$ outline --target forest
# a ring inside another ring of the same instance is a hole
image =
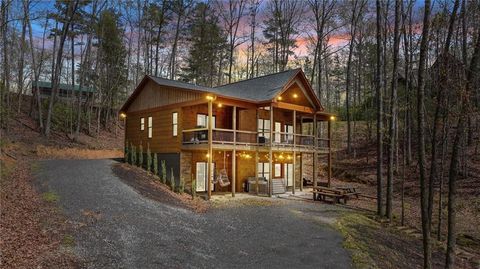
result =
[[[406,173],[418,184],[418,198],[415,207],[419,208],[423,243],[423,268],[432,268],[432,246],[435,240],[446,241],[445,268],[455,268],[459,195],[457,189],[461,182],[479,173],[478,160],[480,144],[480,0],[348,0],[153,0],[1,0],[0,41],[0,124],[6,135],[17,114],[23,111],[36,122],[36,127],[43,136],[49,137],[53,131],[65,133],[74,141],[81,133],[96,137],[102,130],[112,132],[122,124],[118,116],[118,110],[145,74],[212,87],[296,68],[302,68],[326,111],[335,113],[339,121],[345,122],[345,154],[353,159],[359,147],[371,146],[374,150],[377,208],[378,217],[394,223],[395,199],[400,199],[401,221],[403,226]],[[41,95],[40,82],[51,84],[51,94],[46,97]],[[67,101],[59,102],[59,92],[66,87],[79,90],[69,91]],[[478,179],[470,187],[478,198]],[[93,94],[82,95],[92,89]]]

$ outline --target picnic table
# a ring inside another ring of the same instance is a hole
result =
[[[351,196],[356,196],[358,199],[358,192],[356,192],[355,188],[349,187],[343,187],[331,188],[320,186],[314,186],[313,189],[313,200],[316,201],[327,201],[327,198],[330,198],[333,203],[341,203],[343,199],[343,204],[346,204],[348,200]]]

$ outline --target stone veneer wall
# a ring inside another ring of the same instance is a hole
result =
[[[180,154],[180,177],[184,180],[185,184],[185,190],[190,193],[191,189],[192,181],[192,153],[190,152],[182,151]]]

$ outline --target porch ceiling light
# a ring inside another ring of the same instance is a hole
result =
[[[220,102],[217,106],[218,108],[222,108],[223,106]]]
[[[294,93],[293,96],[293,98],[298,98],[298,94]]]

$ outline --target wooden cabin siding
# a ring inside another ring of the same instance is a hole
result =
[[[190,101],[202,98],[202,93],[185,90],[163,86],[159,85],[154,82],[149,80],[145,84],[139,94],[135,98],[128,108],[128,112],[132,112],[155,108],[167,105]]]
[[[183,126],[184,130],[196,128],[197,124],[197,114],[201,114],[208,115],[208,104],[202,104],[200,105],[184,107],[182,109],[183,113],[182,119],[179,119],[183,122]],[[216,117],[216,128],[228,129],[232,129],[232,107],[224,106],[220,108],[214,106],[212,110],[212,114]]]
[[[173,109],[163,109],[151,112],[144,112],[128,113],[126,120],[126,139],[129,144],[133,143],[138,148],[141,143],[145,153],[146,151],[148,143],[152,153],[167,153],[180,152],[181,133],[182,127],[181,121],[182,115],[180,108],[175,108]],[[178,115],[178,132],[177,136],[173,136],[172,113],[177,111]],[[148,138],[148,117],[152,116],[152,138]],[[145,118],[145,126],[144,131],[140,130],[140,118]]]

